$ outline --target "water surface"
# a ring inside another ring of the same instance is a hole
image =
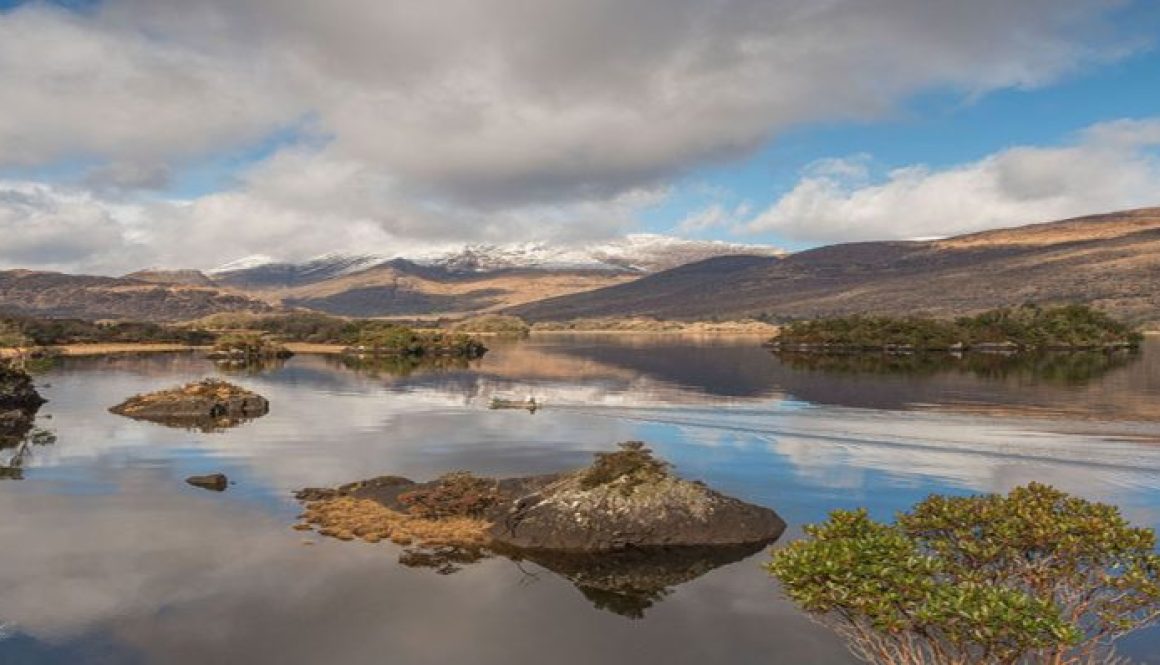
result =
[[[1033,479],[1091,498],[1116,503],[1138,524],[1160,528],[1160,343],[1151,340],[1139,356],[940,363],[897,361],[828,364],[770,355],[750,339],[651,337],[544,336],[521,342],[498,342],[482,361],[433,370],[391,367],[353,369],[330,357],[300,356],[263,372],[227,374],[228,379],[269,397],[271,414],[221,434],[186,431],[116,417],[105,410],[126,396],[222,373],[194,353],[68,360],[37,378],[49,400],[37,424],[57,435],[55,443],[28,446],[21,480],[0,481],[0,663],[707,663],[849,663],[841,643],[793,610],[760,568],[763,552],[669,588],[641,612],[625,612],[532,562],[491,558],[447,576],[399,565],[395,545],[334,542],[288,529],[299,509],[289,492],[388,473],[423,479],[461,468],[488,475],[537,474],[578,467],[619,440],[645,439],[683,475],[777,510],[789,523],[788,539],[832,509],[865,506],[883,520],[929,494],[1001,491]],[[1160,636],[1153,630],[1126,641],[1123,650],[1141,662],[1160,663]],[[490,398],[530,395],[547,405],[537,413],[487,410]],[[184,485],[185,476],[220,471],[236,483],[220,495]]]

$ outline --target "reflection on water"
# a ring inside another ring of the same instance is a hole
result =
[[[211,362],[192,354],[64,360],[39,377],[57,444],[27,447],[19,462],[25,481],[0,484],[0,535],[5,557],[0,576],[0,663],[380,663],[704,663],[709,662],[850,663],[840,643],[784,602],[759,566],[765,554],[738,552],[736,562],[675,557],[583,564],[555,559],[486,558],[446,577],[398,565],[398,546],[321,540],[288,529],[299,509],[290,491],[386,474],[431,477],[460,468],[491,476],[525,476],[581,467],[616,440],[644,439],[681,474],[778,511],[790,524],[786,540],[833,509],[865,506],[883,520],[932,492],[1002,491],[1035,479],[1087,497],[1121,505],[1130,520],[1160,527],[1160,445],[1160,359],[1160,345],[1151,340],[1137,358],[1103,364],[1086,359],[1036,367],[887,373],[832,371],[780,361],[752,340],[547,336],[494,344],[487,357],[465,366],[352,369],[331,358],[299,356],[280,366],[230,379],[271,399],[271,413],[245,427],[213,434],[163,428],[106,413],[121,398],[219,374]],[[492,397],[534,395],[545,407],[535,415],[487,408]],[[1156,631],[1128,639],[1124,650],[1140,662],[1160,663]],[[184,477],[221,471],[237,482],[223,495],[185,486]]]
[[[966,354],[932,353],[898,354],[873,353],[835,354],[801,353],[775,353],[778,360],[792,369],[813,372],[832,372],[846,374],[895,374],[930,377],[945,374],[964,373],[991,380],[1028,379],[1050,384],[1071,385],[1082,385],[1099,378],[1110,371],[1140,360],[1141,354],[1137,351],[1116,349],[1108,351],[1047,352],[1013,354],[991,353],[970,353]]]

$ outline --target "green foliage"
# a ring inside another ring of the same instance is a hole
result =
[[[93,343],[128,343],[141,342],[203,345],[212,342],[214,335],[201,330],[143,322],[118,322],[108,323],[87,321],[76,319],[38,319],[23,317],[0,317],[0,329],[20,335],[32,341],[31,345],[40,346]]]
[[[0,320],[0,348],[25,348],[35,345],[31,338],[24,334],[21,328],[12,322]]]
[[[1049,486],[1034,483],[1003,496],[929,497],[891,525],[873,522],[864,511],[834,511],[826,523],[806,527],[806,537],[776,552],[766,568],[780,580],[786,593],[806,611],[844,635],[855,654],[870,662],[963,663],[1094,663],[1109,659],[1112,639],[1160,619],[1160,562],[1152,530],[1131,527],[1115,507],[1074,498]]]
[[[531,332],[528,324],[518,317],[502,315],[484,315],[465,320],[455,325],[454,329],[459,332],[470,333],[483,333],[520,336],[526,336]]]
[[[580,475],[580,487],[586,491],[621,480],[621,489],[628,495],[639,485],[657,481],[668,476],[668,464],[654,457],[651,450],[640,441],[627,441],[619,444],[619,451],[608,453],[597,453],[595,462]]]
[[[952,321],[921,317],[890,317],[858,316],[793,322],[784,327],[771,342],[785,346],[802,345],[854,349],[908,348],[916,350],[944,350],[958,347],[969,348],[984,344],[1012,344],[1021,349],[1080,348],[1140,344],[1142,336],[1127,325],[1085,305],[1070,305],[1052,308],[1025,305],[1021,307],[998,309],[970,317],[961,317]]]
[[[277,359],[289,357],[293,354],[285,347],[259,333],[229,333],[219,336],[214,345],[212,355],[219,355],[224,358],[244,359],[249,360]]]
[[[384,355],[415,356],[448,356],[474,358],[482,356],[487,350],[479,341],[465,334],[460,333],[420,332],[404,326],[382,322],[364,322],[353,345],[357,352]]]

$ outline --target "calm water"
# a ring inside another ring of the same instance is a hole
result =
[[[299,509],[289,492],[388,473],[423,479],[459,468],[496,476],[548,472],[586,465],[592,453],[625,439],[645,439],[682,474],[779,511],[791,525],[787,539],[834,508],[867,506],[882,519],[933,492],[1003,491],[1030,480],[1046,481],[1086,497],[1118,503],[1135,522],[1160,529],[1160,339],[1135,357],[962,361],[949,366],[864,362],[820,365],[808,359],[777,360],[750,340],[688,340],[636,337],[550,337],[495,345],[487,357],[469,367],[415,372],[354,371],[328,358],[303,356],[263,373],[230,375],[230,379],[270,398],[272,414],[224,433],[203,434],[127,420],[105,412],[126,396],[219,373],[210,363],[190,354],[69,360],[38,378],[48,399],[39,425],[56,433],[56,443],[30,447],[22,480],[0,481],[0,663],[650,663],[851,663],[837,640],[793,611],[760,568],[764,552],[675,586],[635,619],[616,613],[563,578],[533,563],[491,558],[448,576],[398,565],[395,545],[331,542],[288,529]],[[1124,651],[1142,662],[1160,663],[1160,632],[1151,631],[1124,642]],[[549,406],[536,414],[487,410],[491,396],[520,397],[531,394]],[[187,487],[186,475],[222,471],[237,483],[222,495]]]

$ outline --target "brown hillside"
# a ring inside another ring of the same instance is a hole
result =
[[[922,312],[937,315],[951,315],[1028,302],[1045,303],[1086,302],[1136,322],[1160,322],[1160,209],[1146,209],[989,232],[930,242],[873,242],[836,245],[798,253],[781,260],[765,259],[750,265],[739,263],[723,273],[719,259],[653,275],[637,282],[513,308],[510,312],[532,321],[611,316],[649,316],[685,319],[766,315],[785,319],[869,312],[903,314]],[[708,272],[703,279],[689,277],[700,269]]]

